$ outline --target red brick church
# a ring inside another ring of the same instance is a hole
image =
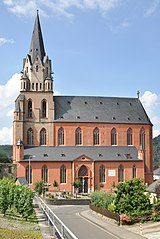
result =
[[[47,183],[53,185],[54,179],[58,183],[60,191],[74,191],[72,183],[79,178],[82,182],[82,186],[78,191],[86,193],[96,190],[103,183],[103,190],[111,190],[112,185],[122,181],[136,177],[143,178],[146,183],[150,184],[152,182],[153,174],[152,124],[143,107],[139,98],[102,97],[78,96],[55,96],[53,92],[53,82],[51,61],[45,51],[39,17],[37,13],[29,52],[23,62],[23,69],[20,81],[21,85],[20,93],[15,102],[15,106],[13,128],[13,162],[17,167],[17,177],[26,179],[33,189],[36,181],[43,180]],[[50,190],[55,189],[51,185]]]

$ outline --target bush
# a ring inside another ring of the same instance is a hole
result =
[[[104,208],[108,210],[109,210],[109,204],[110,206],[112,202],[113,203],[114,198],[114,194],[105,192],[103,191],[96,191],[92,193],[91,196],[91,204],[92,204],[98,207]]]

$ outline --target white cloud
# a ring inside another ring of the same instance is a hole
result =
[[[154,14],[157,10],[157,9],[160,5],[160,0],[155,0],[151,2],[153,3],[152,4],[150,8],[148,8],[145,12],[145,16],[150,16]]]
[[[14,74],[8,81],[5,85],[0,85],[0,144],[10,144],[12,141],[12,122],[13,116],[14,102],[19,93],[20,87],[19,88],[20,80],[20,74]]]
[[[0,144],[4,145],[7,144],[12,144],[13,132],[13,128],[11,127],[12,128],[4,127],[0,129]]]
[[[154,125],[153,130],[153,137],[156,137],[159,133],[160,135],[160,115],[157,114],[160,114],[159,109],[159,103],[157,102],[160,102],[159,100],[159,96],[155,93],[153,93],[149,91],[145,91],[143,95],[140,98],[141,101],[148,115],[149,116],[152,123]]]
[[[9,39],[4,38],[0,38],[0,46],[1,46],[7,43],[12,43],[10,44],[14,43],[14,41]]]
[[[5,85],[0,85],[0,110],[2,113],[2,110],[6,110],[6,108],[14,104],[14,101],[15,99],[18,95],[18,93],[20,89],[19,85],[20,83],[20,77],[21,75],[17,73],[13,75],[8,81]]]
[[[70,8],[74,7],[80,9],[98,10],[103,14],[108,12],[118,7],[121,1],[122,0],[56,0],[58,1],[49,0],[3,0],[3,2],[9,9],[9,10],[15,14],[28,16],[29,15],[35,15],[36,8],[37,10],[38,8],[42,15],[46,15],[48,14],[44,11],[47,10],[47,9],[51,11],[55,14],[62,15],[69,17],[73,16],[74,15],[68,11],[72,9]],[[46,9],[45,10],[41,10],[44,9]]]

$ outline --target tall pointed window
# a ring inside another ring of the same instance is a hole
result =
[[[42,103],[42,118],[46,118],[46,107],[47,109],[46,104],[46,100],[43,100]]]
[[[32,184],[32,169],[30,166],[30,173],[29,170],[29,164],[26,168],[26,182],[27,180],[28,184]]]
[[[134,165],[132,169],[132,178],[136,178],[136,166]]]
[[[97,128],[95,128],[93,132],[93,144],[95,145],[99,145],[99,129]]]
[[[32,128],[29,128],[27,132],[27,144],[29,145],[33,145],[34,143],[34,137]]]
[[[124,168],[121,164],[118,169],[118,182],[124,182]]]
[[[40,132],[40,145],[46,145],[46,129],[44,128],[42,128]]]
[[[32,116],[32,101],[30,99],[28,102],[28,117],[31,118]]]
[[[105,182],[105,169],[104,165],[101,165],[100,168],[100,183],[101,183]]]
[[[111,131],[111,145],[117,145],[117,135],[116,130],[114,127]]]
[[[58,145],[64,145],[64,130],[61,126],[61,128],[59,128],[58,133]]]
[[[142,127],[140,131],[140,146],[142,150],[145,150],[145,131],[143,127]]]
[[[76,141],[76,145],[81,145],[82,143],[82,133],[81,128],[77,128],[75,133],[76,135],[75,134]]]
[[[46,165],[45,164],[42,168],[42,179],[44,183],[48,183],[48,169]]]
[[[66,168],[63,164],[60,169],[60,183],[66,183]]]
[[[130,127],[127,131],[127,145],[132,145],[132,129]]]

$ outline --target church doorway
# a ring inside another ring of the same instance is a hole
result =
[[[86,166],[84,165],[82,165],[79,170],[78,175],[78,179],[80,180],[81,184],[79,188],[79,193],[88,193],[88,170]]]

